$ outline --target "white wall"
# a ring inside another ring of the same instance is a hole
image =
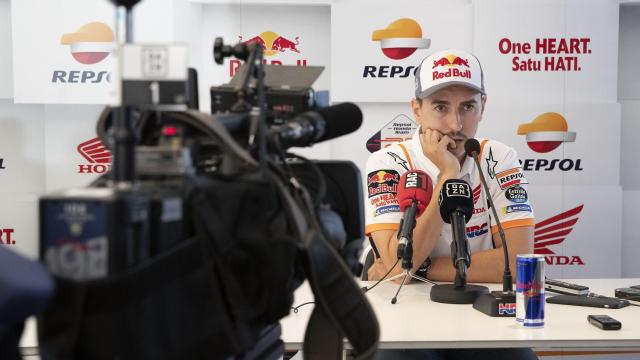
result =
[[[637,225],[640,214],[640,168],[638,164],[638,157],[640,153],[640,142],[637,137],[640,132],[640,71],[640,48],[638,40],[640,36],[640,3],[629,5],[621,5],[620,12],[619,66],[618,83],[618,94],[621,107],[622,121],[621,130],[622,134],[621,143],[621,183],[623,190],[622,269],[623,276],[634,277],[640,277],[640,263],[637,257],[640,252],[640,232]]]
[[[3,46],[0,46],[0,99],[5,98],[12,98],[13,90],[12,63],[11,18],[11,4],[10,0],[0,0],[0,43]]]

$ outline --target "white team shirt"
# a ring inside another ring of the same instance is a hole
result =
[[[367,192],[365,196],[365,232],[368,237],[372,232],[386,229],[397,230],[402,217],[396,197],[397,189],[401,175],[408,170],[417,169],[424,171],[430,176],[434,187],[438,179],[440,169],[423,154],[418,128],[412,138],[400,143],[395,143],[372,154],[366,164],[367,180]],[[534,214],[528,199],[527,182],[515,150],[498,141],[486,139],[478,139],[481,145],[481,149],[479,161],[500,220],[504,229],[525,226],[534,226]],[[472,217],[466,226],[466,231],[472,253],[478,251],[495,248],[492,234],[499,232],[487,203],[487,195],[480,182],[479,170],[472,158],[467,157],[457,178],[467,181],[473,189],[474,203],[474,211]],[[450,256],[450,244],[452,240],[451,226],[445,223],[439,239],[430,256],[435,257]],[[437,203],[439,194],[433,193],[431,201]]]

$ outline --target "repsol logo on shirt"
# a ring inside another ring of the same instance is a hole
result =
[[[555,170],[566,171],[580,171],[584,170],[582,166],[581,159],[526,159],[523,161],[521,160],[522,169],[525,171],[551,171]]]

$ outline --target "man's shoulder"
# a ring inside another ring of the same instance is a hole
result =
[[[368,171],[384,167],[395,169],[401,171],[405,171],[409,170],[411,160],[407,159],[407,155],[405,151],[408,147],[407,141],[399,143],[394,143],[371,154],[367,161],[367,167]]]
[[[494,139],[482,138],[477,140],[481,143],[481,157],[490,158],[496,161],[502,161],[506,159],[511,155],[512,156],[516,153],[514,148],[499,141]]]

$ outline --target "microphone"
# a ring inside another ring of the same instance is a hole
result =
[[[357,105],[347,102],[306,112],[296,116],[282,125],[274,126],[269,129],[270,135],[278,137],[281,144],[284,148],[294,147],[305,147],[310,146],[316,143],[332,139],[354,132],[361,126],[363,117],[361,110]]]
[[[466,155],[473,158],[479,170],[480,181],[487,196],[488,207],[492,210],[492,214],[496,222],[503,249],[505,263],[503,275],[503,287],[502,291],[496,291],[480,296],[473,305],[474,308],[490,316],[500,316],[511,317],[515,316],[515,295],[513,291],[512,278],[509,261],[508,249],[504,232],[495,207],[478,159],[481,148],[478,140],[471,138],[464,143]]]
[[[440,214],[444,222],[452,226],[451,258],[456,271],[454,284],[443,284],[435,285],[431,288],[430,297],[432,301],[443,303],[466,304],[474,303],[478,297],[488,292],[488,288],[484,286],[466,284],[466,275],[467,269],[471,264],[469,245],[466,235],[466,223],[472,218],[474,206],[471,187],[466,181],[457,179],[449,179],[444,182],[439,196]]]
[[[456,276],[456,285],[460,286],[464,286],[466,282],[466,271],[469,266],[471,261],[468,241],[466,235],[466,223],[472,218],[474,204],[470,185],[465,180],[453,179],[449,179],[444,183],[439,196],[440,214],[444,222],[452,225],[452,232],[453,240],[451,243],[451,251],[452,261],[457,271]]]
[[[412,236],[415,226],[416,220],[425,210],[432,197],[433,187],[432,182],[428,174],[420,170],[411,170],[403,174],[400,179],[397,197],[400,209],[404,214],[399,227],[398,236],[397,259],[403,258],[403,268],[412,269],[411,258],[413,254],[406,254],[410,247],[409,245],[412,240]]]

